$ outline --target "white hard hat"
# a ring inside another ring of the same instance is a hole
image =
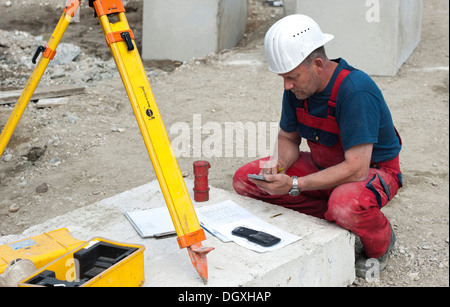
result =
[[[265,38],[265,51],[269,70],[275,73],[280,74],[286,73],[294,69],[303,62],[304,59],[316,49],[324,45],[335,37],[330,34],[324,34],[317,23],[311,18],[307,16],[299,14],[293,14],[285,17],[275,23],[267,32]]]

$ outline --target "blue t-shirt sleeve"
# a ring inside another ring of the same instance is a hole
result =
[[[378,142],[378,137],[379,133],[381,112],[380,107],[380,103],[377,97],[370,92],[362,90],[354,92],[341,100],[338,106],[337,115],[339,119],[339,123],[341,134],[342,145],[344,150],[359,144],[370,143],[374,144]]]
[[[296,115],[296,104],[295,100],[292,99],[292,93],[289,91],[285,90],[283,96],[281,116],[280,123],[280,128],[285,131],[288,132],[293,132],[297,131],[298,123]]]

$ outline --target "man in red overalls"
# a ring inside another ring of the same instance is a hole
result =
[[[388,255],[395,242],[395,234],[388,220],[380,209],[394,197],[402,184],[402,179],[398,156],[401,149],[401,140],[394,127],[390,112],[380,90],[368,75],[352,67],[343,59],[328,60],[323,46],[332,39],[332,35],[322,33],[318,25],[309,17],[302,15],[291,15],[280,20],[270,28],[265,37],[265,50],[270,70],[283,78],[285,90],[277,146],[274,156],[251,162],[237,170],[233,179],[233,186],[239,194],[261,200],[334,222],[360,237],[363,248],[361,256],[355,263],[356,275],[365,278],[374,261],[366,262],[370,258],[378,259],[380,271],[386,267]],[[310,152],[302,152],[299,148],[302,139],[306,139]],[[248,178],[248,174],[264,174],[265,181]]]

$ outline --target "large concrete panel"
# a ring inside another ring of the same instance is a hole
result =
[[[298,13],[310,16],[319,24],[323,32],[335,35],[335,39],[327,44],[326,50],[330,58],[343,57],[352,65],[372,75],[381,75],[392,76],[396,74],[401,66],[411,54],[420,41],[421,30],[422,0],[295,0],[284,0],[285,6],[285,11],[287,15]]]
[[[165,0],[163,1],[144,1],[143,8],[143,43],[142,58],[148,60],[159,60],[164,59],[184,61],[194,58],[201,58],[210,53],[235,47],[245,34],[247,13],[247,0]]]

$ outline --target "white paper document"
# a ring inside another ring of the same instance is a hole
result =
[[[126,212],[125,215],[130,222],[142,238],[153,237],[160,237],[169,235],[176,234],[176,232],[167,207],[161,207],[152,209],[130,212]]]
[[[258,252],[266,252],[276,250],[288,245],[300,239],[300,237],[291,234],[263,221],[254,215],[230,200],[216,204],[197,208],[196,211],[201,226],[224,242],[229,242],[233,241],[242,246]],[[265,247],[249,241],[245,238],[236,236],[231,233],[233,229],[240,226],[244,226],[255,230],[262,231],[280,238],[281,242],[269,247]]]

